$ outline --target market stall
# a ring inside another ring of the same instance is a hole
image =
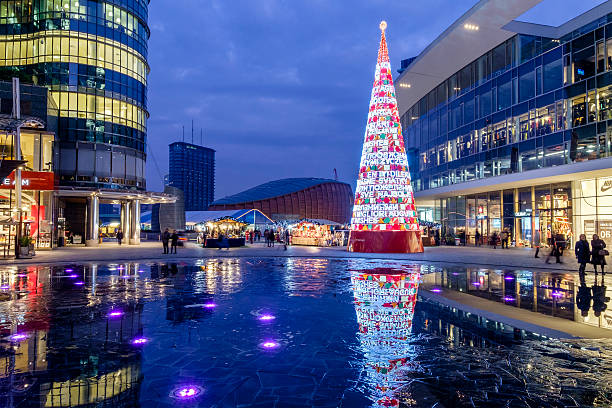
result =
[[[329,220],[312,220],[304,219],[289,227],[291,239],[290,243],[293,245],[318,246],[328,246],[341,245],[345,241],[340,224]]]
[[[218,248],[221,246],[229,245],[229,247],[240,247],[245,245],[245,230],[248,223],[236,219],[230,216],[222,216],[217,218],[195,224],[192,229],[200,234],[199,242],[206,248]],[[221,243],[220,238],[227,241]]]

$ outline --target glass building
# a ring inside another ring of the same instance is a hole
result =
[[[200,211],[207,210],[209,206],[214,200],[215,176],[215,150],[189,143],[183,142],[175,142],[169,145],[169,166],[168,185],[183,190],[184,198],[185,211]]]
[[[98,206],[100,201],[122,205],[122,229],[128,241],[139,243],[139,222],[137,218],[140,202],[155,202],[146,191],[145,173],[147,120],[148,116],[146,91],[149,68],[147,61],[147,44],[150,33],[147,24],[148,0],[2,0],[0,4],[0,80],[18,76],[22,83],[29,83],[45,87],[58,112],[55,149],[56,153],[55,173],[60,186],[56,193],[59,236],[66,234],[77,238],[77,242],[95,245],[98,240]]]
[[[538,2],[521,0],[508,9],[502,0],[480,1],[415,58],[404,62],[396,82],[403,132],[408,152],[417,208],[422,219],[440,224],[444,235],[475,245],[476,230],[483,235],[484,244],[494,232],[507,230],[515,246],[545,245],[552,234],[563,234],[570,244],[583,232],[589,236],[597,232],[612,246],[612,3],[607,2],[557,27],[514,21]]]

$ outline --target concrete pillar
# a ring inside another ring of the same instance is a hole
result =
[[[93,195],[87,198],[87,213],[86,234],[86,238],[85,240],[86,246],[99,246],[99,199],[97,195]]]
[[[140,245],[140,219],[141,215],[140,210],[140,200],[136,199],[131,201],[130,221],[130,234],[129,245]]]
[[[121,202],[121,230],[124,234],[124,238],[122,242],[124,244],[129,243],[130,235],[130,214],[131,210],[129,202]]]

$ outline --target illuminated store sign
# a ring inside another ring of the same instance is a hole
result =
[[[54,173],[49,172],[22,171],[22,189],[27,190],[37,190],[41,191],[46,190],[54,190]],[[15,185],[14,172],[7,177],[3,179],[0,185],[0,189],[14,189]]]

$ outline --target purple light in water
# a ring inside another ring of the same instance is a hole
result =
[[[550,294],[554,297],[563,297],[563,293],[559,291],[554,291]]]
[[[203,305],[204,308],[208,308],[211,309],[216,307],[217,305],[215,303],[209,302],[211,303],[207,303]]]
[[[478,282],[473,282],[472,285],[475,286],[479,286],[482,285]]]
[[[146,271],[144,270],[138,270],[139,273],[143,273]]]
[[[120,266],[116,269],[121,270],[126,269],[122,266]]]
[[[10,286],[8,285],[2,285],[1,284],[0,289],[5,290],[9,290],[10,288]]]
[[[508,281],[514,280],[514,277],[512,276],[505,276],[505,277],[504,279]]]
[[[507,296],[502,299],[505,301],[506,301],[510,302],[515,300],[515,298],[513,297]]]
[[[276,317],[272,315],[268,314],[263,314],[265,315],[261,315],[259,318],[260,321],[270,321],[275,319]]]
[[[261,343],[261,347],[262,347],[266,349],[274,349],[278,347],[279,347],[279,343],[270,340],[264,341],[266,342]]]
[[[18,333],[11,336],[10,339],[14,341],[18,341],[23,340],[27,338],[27,335],[22,333]]]
[[[431,289],[432,292],[437,293],[441,293],[442,291],[442,290],[438,288],[435,288]]]
[[[84,282],[80,281],[78,281],[73,284],[77,285],[81,286],[84,285]]]
[[[67,276],[70,278],[76,278],[79,276],[76,274],[72,274]]]
[[[113,317],[119,317],[123,315],[123,312],[121,311],[112,311],[107,315],[112,318]]]
[[[128,279],[132,277],[129,275],[123,275],[119,277],[123,279]]]
[[[70,269],[66,269],[63,271],[69,273],[73,272],[73,269],[68,268]]]
[[[132,340],[132,342],[133,345],[140,345],[144,344],[148,342],[148,339],[143,337],[139,337]]]
[[[20,274],[17,274],[17,277],[27,277],[27,274],[22,274],[24,273]]]
[[[183,400],[192,399],[198,397],[202,393],[202,389],[200,387],[193,385],[186,385],[188,386],[183,386],[176,389],[171,392],[170,396],[174,398]]]

